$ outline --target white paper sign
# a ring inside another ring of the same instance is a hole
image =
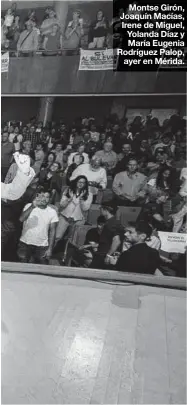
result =
[[[178,233],[166,232],[160,232],[162,231],[158,232],[160,240],[161,240],[161,250],[162,250],[169,253],[185,253],[187,244],[187,234]]]

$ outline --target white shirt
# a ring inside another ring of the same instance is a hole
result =
[[[60,204],[67,204],[65,208],[61,208],[61,214],[67,218],[73,218],[75,222],[76,221],[84,220],[85,219],[84,212],[88,211],[90,208],[92,203],[93,197],[94,196],[90,193],[89,192],[87,200],[80,200],[80,196],[76,197],[76,196],[72,194],[72,200],[68,199],[66,195],[62,195],[61,201]]]
[[[51,149],[53,145],[52,141],[52,137],[50,137],[48,141],[48,148]]]
[[[29,186],[35,175],[35,171],[31,167],[30,170],[29,175],[24,174],[19,168],[18,169],[14,178],[12,182],[8,184],[2,183],[1,184],[1,197],[2,199],[6,199],[14,201],[19,199],[25,192],[28,186]]]
[[[22,234],[20,240],[24,243],[29,245],[40,246],[48,246],[48,238],[49,226],[53,223],[58,223],[58,216],[55,210],[52,207],[48,206],[44,210],[38,207],[34,208],[26,221],[24,221],[23,226]],[[24,211],[28,209],[31,205],[31,202],[24,207]]]
[[[103,188],[101,189],[105,189],[107,185],[107,178],[106,171],[105,169],[101,167],[97,170],[92,170],[92,169],[89,163],[84,163],[86,164],[82,164],[79,166],[74,170],[70,179],[71,182],[73,180],[77,177],[81,175],[83,175],[87,177],[88,182],[97,182]],[[98,189],[94,187],[90,187],[90,192],[95,195],[98,193]]]
[[[90,139],[95,142],[98,142],[100,138],[100,133],[99,132],[95,132],[89,131],[90,135]]]
[[[79,155],[79,154],[78,152],[74,152],[70,154],[68,158],[68,162],[67,166],[69,167],[73,162],[73,160],[75,156],[75,155]],[[87,153],[82,153],[82,155],[84,159],[84,163],[89,163],[89,158]]]
[[[148,246],[154,249],[159,250],[161,246],[161,242],[159,238],[157,236],[153,235],[150,238],[150,240],[144,242],[148,245],[146,246]],[[131,247],[131,244],[125,241],[123,243],[122,250],[123,252],[127,250]]]
[[[124,171],[117,174],[114,179],[113,183],[112,188],[114,192],[117,196],[122,196],[132,201],[135,201],[138,197],[143,196],[144,196],[145,192],[144,194],[143,188],[145,184],[146,178],[143,174],[138,172],[135,173],[130,177],[127,172],[128,171]]]

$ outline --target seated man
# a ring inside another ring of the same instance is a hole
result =
[[[115,197],[116,204],[121,206],[131,206],[142,203],[141,202],[145,196],[145,191],[143,190],[146,180],[146,176],[138,172],[138,163],[136,159],[130,158],[127,166],[127,170],[116,175],[113,182],[113,186],[112,186]]]
[[[95,153],[95,156],[101,158],[102,163],[105,168],[107,172],[107,174],[112,174],[117,162],[117,155],[113,150],[113,144],[111,143],[112,142],[106,141],[103,146],[103,150],[100,150]]]
[[[123,228],[119,220],[117,220],[115,216],[117,211],[117,207],[114,201],[107,201],[102,203],[101,208],[101,214],[105,217],[106,222],[101,233],[98,248],[96,253],[95,253],[91,267],[97,269],[106,269],[111,267],[111,257],[117,252],[121,249],[123,230]]]
[[[12,182],[8,184],[2,183],[1,184],[1,199],[9,200],[13,201],[17,200],[22,197],[22,196],[25,192],[28,186],[29,186],[35,175],[35,173],[34,169],[30,167],[30,158],[28,155],[24,155],[18,152],[14,152],[14,158],[16,163],[18,167],[18,169],[14,178]]]
[[[147,223],[143,221],[137,223],[131,223],[126,227],[125,234],[125,241],[132,246],[127,250],[122,253],[119,258],[116,265],[116,269],[120,271],[137,273],[150,274],[155,274],[156,270],[159,269],[160,263],[160,259],[158,250],[152,248],[147,245],[146,240],[150,239],[152,232],[152,227]]]
[[[34,262],[41,264],[48,264],[48,261],[51,257],[54,244],[56,229],[56,225],[58,221],[58,216],[55,209],[49,205],[50,199],[50,192],[45,192],[42,188],[32,203],[27,204],[24,208],[19,220],[23,223],[23,228],[18,248],[18,256],[21,262],[26,263],[30,262],[30,260],[34,258]]]
[[[85,240],[84,245],[79,248],[78,257],[78,262],[84,267],[90,267],[90,266],[92,262],[94,253],[97,252],[98,246],[99,246],[100,236],[104,226],[106,222],[106,220],[104,216],[100,215],[97,220],[97,227],[92,228],[88,230]]]

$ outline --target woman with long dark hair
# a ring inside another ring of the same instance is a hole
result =
[[[86,177],[81,175],[81,176],[76,177],[64,191],[60,202],[59,215],[59,222],[57,226],[56,233],[56,244],[62,239],[66,231],[70,225],[80,225],[85,223],[85,214],[90,208],[92,203],[93,197],[89,190],[88,181]]]
[[[43,169],[49,170],[52,165],[55,161],[56,158],[55,153],[51,152],[50,151],[44,160],[43,164],[41,168],[41,170],[45,170]]]
[[[166,200],[172,197],[176,192],[176,185],[175,178],[173,174],[173,169],[166,165],[159,170],[159,171],[156,178],[153,178],[148,181],[146,187],[147,194],[147,198],[146,202],[156,202],[157,204],[166,202]]]
[[[160,222],[164,222],[164,217],[165,203],[168,202],[169,204],[166,210],[172,210],[172,198],[176,195],[178,187],[177,183],[174,169],[166,165],[159,170],[156,178],[151,178],[147,183],[145,187],[146,191],[146,197],[144,210],[151,212],[155,219],[156,219]]]
[[[79,166],[84,163],[84,158],[82,154],[78,153],[74,156],[73,161],[73,163],[72,163],[67,167],[66,172],[66,184],[69,185],[70,185],[70,179],[75,169]]]

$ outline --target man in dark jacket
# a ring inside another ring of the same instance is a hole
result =
[[[116,269],[120,271],[138,273],[149,274],[153,275],[160,265],[160,261],[159,252],[155,249],[148,246],[145,242],[147,240],[151,237],[152,230],[149,224],[143,221],[138,222],[140,223],[131,223],[126,227],[125,234],[125,241],[131,245],[129,249],[123,252],[120,256],[116,265]]]

